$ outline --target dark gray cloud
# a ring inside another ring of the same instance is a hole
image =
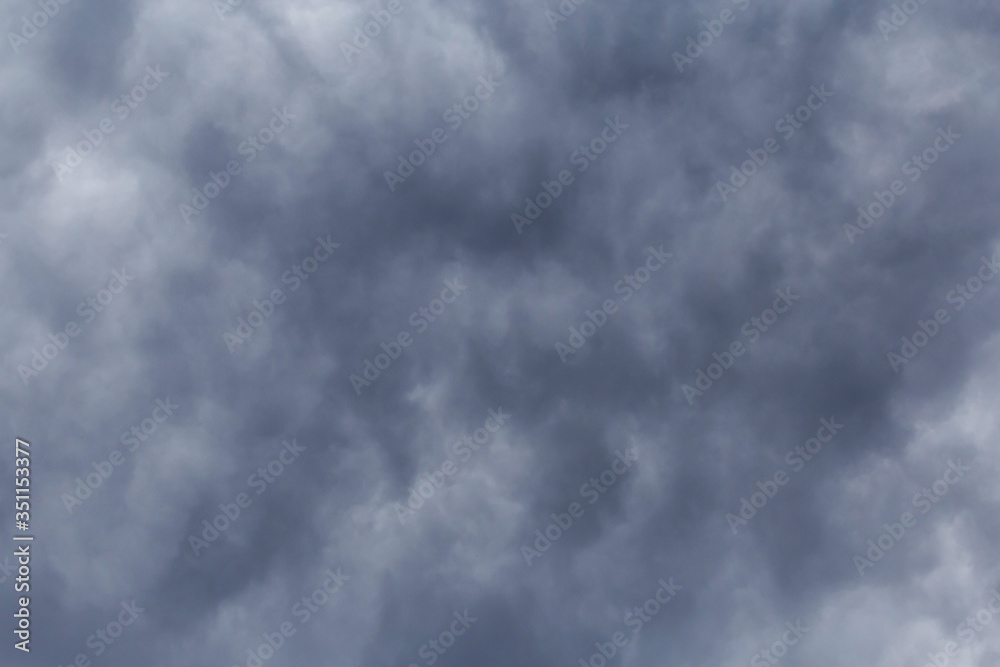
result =
[[[953,665],[992,666],[1000,654],[988,606],[997,586],[997,418],[997,216],[998,4],[816,2],[786,6],[754,0],[656,5],[635,2],[349,3],[53,3],[13,3],[4,10],[1,269],[4,280],[3,432],[32,444],[32,654],[3,646],[11,664],[201,665],[659,665],[924,665],[940,653]],[[5,614],[17,609],[10,566],[1,555]],[[12,480],[15,459],[5,456],[0,468]]]

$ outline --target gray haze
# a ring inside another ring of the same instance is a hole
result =
[[[993,667],[1000,661],[998,623],[959,627],[1000,587],[997,393],[1000,383],[997,178],[1000,173],[1000,2],[853,1],[571,2],[509,0],[352,2],[53,0],[40,29],[25,28],[42,5],[16,0],[1,10],[0,260],[2,336],[3,528],[13,536],[14,437],[32,443],[32,652],[13,649],[14,576],[3,574],[3,664],[127,666],[254,666],[266,635],[292,628],[265,666],[597,666],[608,666],[923,666],[954,641],[948,666]],[[130,623],[112,643],[92,638],[124,613]],[[326,585],[334,593],[306,617],[302,600]],[[827,443],[808,460],[794,450],[819,434]],[[356,37],[374,14],[387,24],[366,41]]]

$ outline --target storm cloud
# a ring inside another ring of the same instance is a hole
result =
[[[31,443],[31,653],[6,631],[5,665],[330,665],[624,665],[994,666],[1000,656],[993,613],[1000,610],[997,379],[1000,368],[999,227],[1000,4],[992,0],[636,2],[198,0],[181,2],[18,0],[4,6],[0,151],[3,367],[4,493],[14,495],[14,437]],[[0,558],[6,618],[17,610],[15,542]],[[5,500],[4,528],[16,535],[14,507]]]

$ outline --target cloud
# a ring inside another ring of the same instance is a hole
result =
[[[979,275],[997,254],[998,7],[993,2],[869,4],[832,0],[785,6],[753,0],[672,3],[249,2],[220,13],[212,2],[54,2],[36,35],[4,44],[0,220],[5,432],[32,443],[32,655],[17,659],[49,664],[241,665],[290,618],[297,628],[263,664],[416,665],[707,664],[921,665],[956,641],[950,664],[991,665],[1000,649],[988,631],[963,641],[958,624],[987,605],[998,583],[996,471],[997,285]],[[855,562],[958,459],[973,468],[860,577]],[[305,447],[301,464],[287,466],[197,557],[189,545],[281,450],[285,441]],[[489,409],[514,415],[449,477],[444,466],[484,424]],[[122,439],[167,396],[181,406],[134,452]],[[86,642],[134,600],[144,612],[100,654]],[[821,419],[844,425],[811,461],[794,471],[785,456],[816,436]],[[684,587],[634,633],[626,621],[672,577]],[[770,481],[781,487],[734,535],[728,517]],[[70,514],[62,497],[110,460],[113,472]],[[3,10],[4,31],[17,35],[48,2],[18,2]],[[340,569],[349,579],[304,621],[294,613]],[[447,479],[402,523],[394,507],[437,474]],[[573,520],[528,568],[522,551],[565,515]],[[629,472],[603,484],[602,476],[623,451],[637,452]],[[787,315],[767,314],[787,290],[799,296]],[[670,257],[641,281],[651,251]],[[793,644],[784,637],[799,620],[811,629]],[[607,311],[629,279],[634,298]],[[450,628],[463,613],[476,618],[460,636]],[[16,462],[8,455],[0,468],[12,480]]]

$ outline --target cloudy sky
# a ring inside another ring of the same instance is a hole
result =
[[[995,667],[1000,659],[1000,596],[997,392],[1000,388],[999,207],[1000,5],[997,1],[726,0],[669,2],[380,0],[10,1],[1,9],[0,240],[3,474],[3,664],[149,666],[736,666],[770,665]],[[31,653],[14,648],[15,577],[14,438],[31,443]]]

